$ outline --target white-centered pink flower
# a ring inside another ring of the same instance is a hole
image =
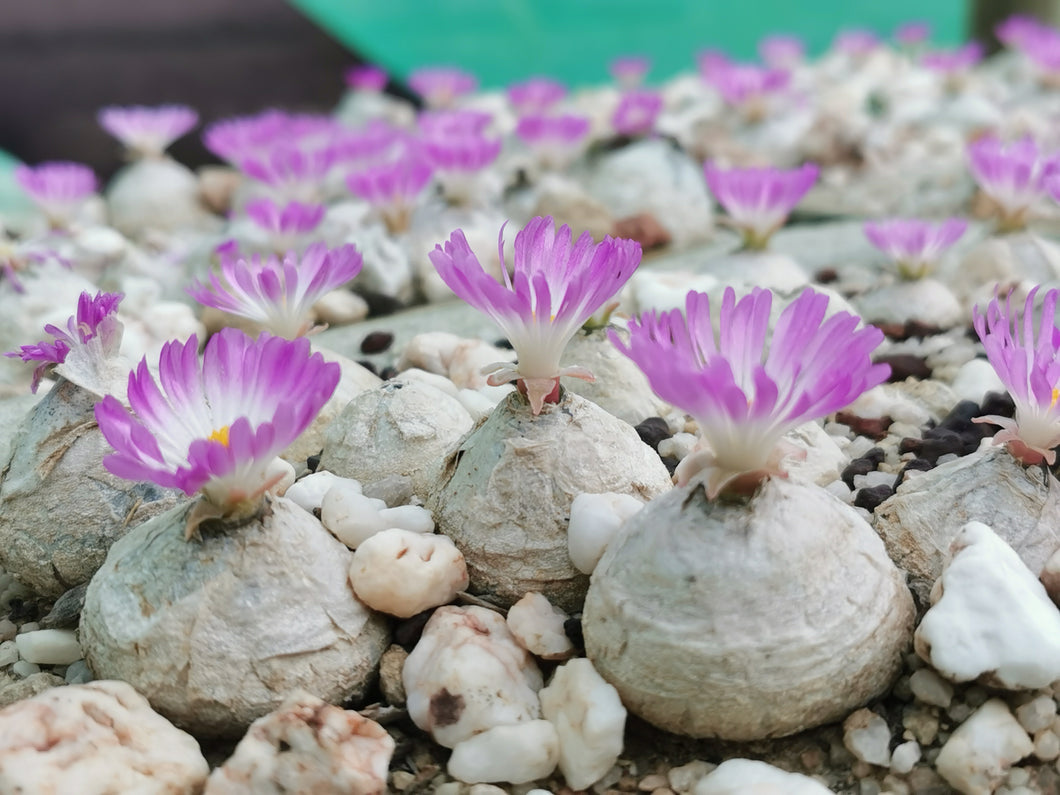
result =
[[[344,76],[347,86],[355,90],[372,93],[382,92],[389,80],[387,73],[380,67],[370,64],[362,64],[346,69]]]
[[[619,135],[633,137],[649,135],[653,132],[657,118],[663,107],[663,98],[659,92],[647,90],[633,90],[624,92],[612,117],[612,126]]]
[[[613,59],[609,65],[609,70],[615,81],[622,90],[630,90],[639,88],[642,84],[646,75],[651,68],[651,60],[645,56],[635,55],[625,55]]]
[[[776,69],[790,69],[802,63],[805,58],[805,43],[800,37],[789,34],[774,34],[763,37],[758,46],[758,52],[763,61],[768,67]]]
[[[746,249],[760,249],[765,247],[769,239],[784,223],[794,208],[816,181],[819,171],[815,164],[809,163],[791,171],[774,168],[740,168],[724,169],[707,162],[704,170],[709,189],[726,211],[729,223],[741,232]]]
[[[105,130],[121,141],[130,152],[138,156],[160,157],[172,143],[195,127],[199,119],[197,112],[188,106],[180,105],[164,105],[152,107],[145,106],[107,107],[99,111],[98,121]]]
[[[907,279],[919,279],[929,274],[941,257],[966,231],[968,222],[957,218],[952,218],[936,223],[921,219],[894,219],[866,222],[862,228],[869,241],[878,249],[891,257],[901,277]]]
[[[533,150],[541,164],[546,168],[561,169],[569,165],[577,156],[583,147],[591,128],[590,118],[574,114],[528,114],[519,118],[514,132],[517,137]]]
[[[14,174],[15,181],[46,216],[51,226],[61,228],[67,225],[87,198],[96,192],[98,182],[91,168],[79,163],[60,161],[53,161],[31,166],[20,165],[16,168]]]
[[[521,115],[547,112],[567,95],[567,89],[564,84],[546,77],[533,77],[524,81],[510,85],[506,92],[510,104],[517,114]]]
[[[312,306],[326,293],[349,282],[361,271],[362,257],[355,247],[348,244],[329,251],[324,243],[310,245],[302,255],[288,254],[282,261],[274,256],[263,257],[258,255],[246,258],[222,257],[221,274],[210,274],[208,286],[197,280],[186,291],[200,303],[258,322],[264,328],[280,337],[293,338],[305,334],[312,325]]]
[[[201,362],[198,356],[198,339],[193,335],[187,342],[171,341],[161,348],[157,382],[144,358],[128,378],[128,402],[133,414],[110,394],[95,406],[95,416],[105,440],[116,450],[102,460],[106,470],[119,477],[179,489],[189,496],[200,491],[221,517],[247,516],[257,511],[265,491],[273,485],[268,476],[269,464],[306,429],[335,390],[342,373],[338,364],[325,362],[320,353],[311,353],[308,339],[288,340],[263,333],[255,341],[237,329],[226,328],[209,338]]]
[[[1022,229],[1026,224],[1028,214],[1034,204],[1048,193],[1050,180],[1060,172],[1060,156],[1056,153],[1045,155],[1030,136],[1007,144],[993,136],[986,136],[971,143],[967,150],[969,167],[978,185],[1000,208],[1000,225],[1003,231]]]
[[[682,485],[695,477],[703,479],[711,499],[726,489],[741,492],[755,487],[767,475],[782,475],[781,461],[794,450],[781,442],[785,434],[799,425],[842,409],[866,390],[885,381],[890,373],[889,365],[872,363],[871,352],[883,341],[883,333],[871,325],[859,328],[860,318],[842,311],[827,318],[828,297],[808,288],[782,311],[770,336],[769,324],[773,295],[759,287],[738,301],[733,288],[726,288],[717,317],[713,316],[707,294],[689,292],[685,311],[649,312],[631,322],[628,345],[612,332],[612,342],[643,370],[657,396],[696,418],[704,448],[683,460],[675,474]]]
[[[438,245],[429,257],[444,282],[455,294],[493,319],[509,340],[518,357],[515,364],[505,362],[488,367],[490,385],[499,385],[516,380],[528,396],[534,415],[540,413],[544,402],[557,399],[560,376],[573,376],[592,381],[592,374],[580,367],[562,367],[560,363],[566,345],[582,325],[624,286],[641,259],[641,247],[636,241],[607,237],[595,244],[587,231],[574,242],[570,228],[565,225],[556,230],[552,217],[536,217],[516,235],[511,273],[504,262],[503,226],[499,241],[504,280],[502,284],[484,270],[461,229],[455,230],[444,246]]]
[[[450,106],[459,98],[476,90],[478,86],[478,80],[474,75],[457,67],[439,66],[418,68],[408,75],[408,84],[424,101],[430,108],[445,108]]]
[[[268,233],[271,247],[277,254],[297,249],[308,235],[320,225],[326,213],[326,206],[321,204],[305,204],[294,200],[281,205],[268,198],[259,198],[246,203],[245,211],[254,224]]]
[[[345,182],[351,193],[365,200],[375,208],[392,234],[403,232],[408,229],[412,214],[423,192],[431,182],[434,172],[430,162],[419,146],[408,148],[393,160],[363,168],[348,175]]]
[[[1034,287],[1027,296],[1022,314],[1011,307],[1011,295],[1002,303],[996,296],[988,305],[985,314],[976,306],[973,313],[973,323],[990,363],[1010,394],[1015,405],[1015,418],[990,415],[978,418],[975,422],[987,422],[1003,428],[993,437],[996,444],[1005,444],[1014,457],[1026,464],[1046,463],[1051,466],[1056,460],[1055,448],[1060,442],[1060,330],[1056,327],[1055,312],[1060,291],[1053,289],[1045,293],[1040,313],[1036,313],[1034,307],[1040,287]]]

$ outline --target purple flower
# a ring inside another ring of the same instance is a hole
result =
[[[203,135],[203,142],[207,149],[218,157],[233,165],[237,165],[242,158],[263,153],[275,142],[284,139],[289,125],[288,113],[276,110],[269,110],[254,116],[236,117],[216,122],[207,127]]]
[[[507,97],[514,110],[520,115],[546,112],[567,95],[567,88],[561,83],[545,77],[533,77],[523,82],[510,85],[507,90]]]
[[[712,72],[732,64],[732,60],[722,51],[712,48],[707,48],[696,53],[696,61],[701,76],[704,80],[709,82]]]
[[[977,418],[975,422],[987,422],[1003,428],[994,438],[996,444],[1005,444],[1012,455],[1025,464],[1055,463],[1056,457],[1054,449],[1060,442],[1060,409],[1057,404],[1060,393],[1060,331],[1055,324],[1055,310],[1060,291],[1053,289],[1045,293],[1037,333],[1035,329],[1034,304],[1039,287],[1034,287],[1027,296],[1022,317],[1011,309],[1011,295],[1006,298],[1003,308],[996,296],[990,303],[984,316],[977,305],[973,312],[973,323],[991,364],[1015,402],[1015,419],[993,415]]]
[[[72,350],[84,351],[89,358],[97,360],[116,355],[120,345],[122,327],[115,315],[123,294],[98,293],[93,298],[86,290],[79,298],[76,313],[68,319],[66,330],[51,324],[45,326],[43,330],[54,338],[50,341],[44,339],[35,345],[21,346],[18,351],[3,354],[11,358],[18,358],[25,362],[39,362],[33,374],[31,390],[35,393],[48,369],[54,365],[64,363]]]
[[[15,169],[14,176],[17,183],[45,214],[53,227],[63,227],[71,220],[72,216],[81,203],[98,189],[95,173],[87,166],[72,162],[54,161],[42,163],[36,166],[19,166]]]
[[[385,87],[388,81],[387,73],[380,67],[369,64],[362,64],[347,69],[344,75],[346,85],[355,90],[369,92],[381,92]]]
[[[510,275],[504,261],[503,226],[499,242],[504,284],[486,272],[470,248],[462,230],[456,230],[442,248],[439,244],[429,256],[444,283],[458,296],[493,319],[509,340],[518,358],[517,364],[501,363],[493,368],[487,383],[497,386],[515,379],[528,396],[534,415],[540,413],[544,402],[557,400],[560,377],[566,375],[592,380],[592,375],[582,367],[560,367],[563,350],[578,329],[608,300],[620,290],[640,262],[641,248],[636,241],[606,237],[597,245],[587,231],[573,243],[571,229],[565,225],[556,230],[552,217],[534,217],[514,240],[514,264]]]
[[[519,118],[514,132],[517,137],[533,149],[541,161],[546,167],[559,169],[566,166],[577,154],[590,130],[591,122],[587,117],[570,114],[553,115],[539,114],[531,114]]]
[[[431,136],[484,134],[486,130],[493,121],[493,116],[487,111],[465,110],[445,110],[425,111],[420,113],[417,119],[417,126],[422,135]]]
[[[1000,227],[1005,231],[1020,229],[1026,225],[1027,215],[1032,205],[1047,193],[1049,180],[1060,171],[1060,158],[1055,154],[1048,156],[1042,154],[1033,140],[1029,137],[1007,144],[992,135],[975,140],[968,148],[969,167],[980,188],[999,205],[1001,213]]]
[[[452,105],[456,99],[477,89],[478,82],[474,75],[455,67],[436,66],[421,68],[413,71],[408,78],[408,86],[423,98],[427,105],[433,108],[443,108]]]
[[[421,150],[432,167],[438,172],[476,172],[488,166],[495,161],[500,152],[502,142],[499,138],[491,139],[484,137],[477,133],[424,136],[420,142]]]
[[[155,107],[137,106],[103,108],[98,115],[98,121],[105,130],[118,139],[131,151],[142,156],[161,156],[172,143],[196,126],[199,117],[196,111],[185,105],[164,105]]]
[[[148,480],[164,487],[181,489],[189,496],[201,490],[206,500],[227,515],[247,515],[257,510],[263,492],[274,484],[267,481],[268,464],[306,429],[335,390],[341,375],[339,364],[325,362],[319,353],[310,355],[310,343],[305,339],[290,341],[263,332],[255,342],[237,329],[225,328],[208,339],[201,364],[197,355],[198,340],[194,335],[186,342],[172,341],[162,347],[156,383],[144,358],[128,379],[128,399],[133,415],[115,397],[108,395],[96,406],[95,415],[103,436],[116,452],[103,458],[104,467],[114,475],[131,480]]]
[[[350,174],[346,177],[346,184],[350,191],[371,204],[378,210],[391,233],[397,233],[407,230],[413,209],[419,196],[430,182],[433,175],[432,167],[422,152],[412,149],[396,160],[372,166]]]
[[[280,337],[292,338],[305,334],[310,328],[312,307],[324,294],[349,282],[361,271],[362,258],[353,245],[345,245],[329,251],[324,243],[317,243],[308,247],[302,255],[289,254],[281,261],[276,257],[253,256],[249,258],[222,257],[220,277],[211,273],[208,286],[196,280],[186,291],[200,303],[261,323],[264,328]]]
[[[984,49],[980,42],[972,41],[954,50],[927,52],[921,58],[921,65],[928,69],[949,76],[955,76],[968,71],[982,60]]]
[[[314,147],[295,142],[273,145],[260,154],[246,156],[238,161],[239,168],[248,176],[277,190],[286,198],[293,200],[300,199],[311,201],[320,196],[324,180],[336,161],[335,150],[328,146]]]
[[[615,58],[609,64],[610,73],[620,88],[627,90],[639,87],[651,66],[651,60],[644,56],[628,55]]]
[[[759,42],[758,49],[759,55],[767,66],[773,68],[788,69],[802,62],[805,57],[805,44],[799,36],[784,34],[774,34],[765,37]]]
[[[795,206],[811,188],[818,176],[818,167],[810,162],[794,170],[771,168],[722,169],[708,162],[705,166],[706,181],[712,193],[728,214],[730,223],[742,232],[745,247],[752,249],[764,248],[772,234],[781,227]]]
[[[1060,31],[1029,18],[1017,18],[1010,20],[1010,26],[1004,30],[1007,45],[1018,50],[1047,78],[1055,78],[1057,72],[1060,72]],[[1000,39],[1002,31],[999,26],[998,34]]]
[[[895,30],[893,36],[894,40],[901,45],[908,47],[918,45],[923,43],[931,36],[931,26],[928,22],[915,20],[900,24]]]
[[[635,90],[624,93],[615,112],[612,117],[612,126],[618,134],[631,137],[648,135],[653,131],[656,120],[662,109],[663,103],[662,97],[657,91],[643,90]]]
[[[246,213],[255,224],[270,233],[273,248],[280,252],[285,252],[294,248],[298,239],[316,229],[322,221],[326,212],[326,206],[321,204],[308,204],[292,201],[281,206],[266,197],[248,202],[245,208]]]
[[[769,96],[785,91],[790,83],[790,74],[786,69],[767,68],[752,64],[743,64],[720,60],[714,62],[704,75],[704,79],[717,90],[728,105],[741,108],[751,121],[757,121],[764,117],[766,110],[765,103]]]
[[[793,450],[782,442],[784,434],[801,424],[841,409],[889,376],[890,366],[873,364],[869,355],[883,341],[883,333],[873,326],[858,328],[860,319],[844,311],[825,318],[829,298],[808,288],[781,312],[767,347],[772,292],[757,288],[737,302],[733,288],[726,288],[715,324],[707,294],[689,292],[684,318],[679,309],[659,314],[650,311],[631,323],[628,346],[612,331],[612,342],[643,370],[657,396],[692,415],[699,425],[701,441],[708,448],[684,459],[675,474],[682,485],[701,470],[711,499],[727,488],[739,492],[756,486],[765,476],[782,474],[781,460]]]
[[[999,41],[1011,48],[1021,49],[1027,44],[1047,34],[1050,29],[1033,16],[1021,14],[1013,14],[995,27],[995,34]]]
[[[835,50],[848,56],[858,58],[863,57],[871,52],[880,45],[880,36],[873,31],[866,29],[851,28],[839,32],[833,40],[833,46]]]
[[[919,279],[927,274],[946,250],[954,244],[966,231],[967,222],[957,218],[951,218],[937,224],[921,219],[894,219],[866,222],[863,227],[865,235],[875,247],[891,257],[896,264],[900,275],[907,279]]]

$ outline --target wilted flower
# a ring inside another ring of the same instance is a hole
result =
[[[1055,323],[1055,309],[1060,291],[1053,289],[1045,293],[1038,328],[1035,332],[1035,299],[1040,287],[1034,287],[1027,296],[1022,316],[1011,308],[1011,294],[1007,297],[1003,306],[996,296],[989,304],[984,315],[977,305],[973,312],[973,324],[986,352],[989,362],[1009,392],[1015,404],[1015,419],[993,415],[977,418],[975,422],[987,422],[1003,428],[993,437],[996,444],[1005,444],[1012,455],[1025,464],[1055,463],[1056,455],[1053,448],[1060,444],[1060,409],[1057,404],[1060,393],[1060,332]]]
[[[532,148],[543,165],[549,168],[559,169],[568,166],[579,151],[590,129],[591,125],[589,118],[572,114],[551,115],[541,114],[531,114],[519,118],[514,134]]]
[[[489,385],[499,385],[515,380],[528,397],[534,414],[540,413],[544,402],[557,400],[560,377],[566,375],[592,380],[592,375],[581,367],[561,367],[560,363],[564,348],[585,321],[624,285],[640,261],[641,249],[636,241],[607,237],[596,245],[587,231],[573,242],[570,228],[565,225],[556,230],[552,217],[536,217],[515,237],[513,273],[509,274],[503,258],[503,226],[499,242],[504,278],[503,285],[486,272],[469,246],[462,230],[455,230],[443,247],[439,244],[429,256],[443,281],[455,294],[495,320],[514,348],[518,361],[514,364],[506,362],[487,367]]]
[[[657,91],[643,90],[635,90],[624,93],[615,112],[612,117],[612,126],[618,134],[629,137],[648,135],[653,131],[656,120],[662,109],[663,103],[662,97]]]
[[[159,157],[176,140],[192,129],[198,122],[198,113],[186,105],[164,105],[156,107],[136,106],[103,108],[98,115],[98,121],[104,129],[122,142],[130,152],[138,156]]]
[[[432,179],[433,169],[423,153],[415,149],[406,152],[400,157],[392,161],[368,167],[348,175],[346,181],[349,190],[375,207],[382,217],[390,233],[404,232],[408,227],[413,209],[420,195]]]
[[[866,222],[863,227],[865,235],[876,248],[890,256],[896,265],[901,277],[907,279],[919,279],[928,274],[944,252],[963,235],[968,223],[959,218],[951,218],[937,224],[921,219],[893,219]]]
[[[292,341],[262,333],[255,342],[237,329],[226,328],[209,338],[201,363],[197,355],[198,339],[193,335],[187,342],[171,341],[161,348],[157,383],[144,358],[128,378],[128,400],[132,414],[111,394],[96,405],[95,416],[104,437],[116,452],[103,458],[104,468],[118,477],[180,489],[190,496],[199,490],[218,516],[239,517],[256,513],[264,492],[273,485],[267,475],[269,464],[307,428],[334,391],[342,373],[338,364],[325,362],[319,353],[310,355],[310,343],[305,338]]]
[[[475,91],[478,86],[478,82],[474,75],[455,67],[436,66],[417,69],[410,73],[407,81],[410,88],[422,97],[427,105],[433,108],[444,108],[450,106],[459,97]]]
[[[507,97],[514,110],[519,114],[544,113],[567,95],[567,88],[562,83],[545,77],[534,77],[525,81],[510,85],[507,90]]]
[[[369,64],[360,64],[346,70],[344,76],[347,86],[358,91],[375,92],[381,92],[385,87],[388,81],[387,73],[380,67]]]
[[[705,167],[705,174],[709,189],[728,214],[730,223],[742,232],[745,248],[758,249],[764,248],[772,234],[781,227],[791,212],[817,179],[818,167],[810,162],[794,170],[784,170],[772,168],[721,169],[709,162]]]
[[[46,216],[51,226],[58,228],[66,226],[83,201],[97,190],[97,179],[92,169],[79,163],[56,161],[42,163],[35,166],[18,166],[14,173],[14,179]]]
[[[968,148],[969,167],[979,186],[1000,208],[1000,227],[1002,231],[1012,231],[1024,228],[1032,205],[1047,194],[1051,179],[1060,172],[1060,158],[1056,154],[1044,156],[1030,137],[1006,144],[992,135],[975,140]]]
[[[200,303],[258,322],[267,330],[281,337],[294,338],[307,332],[310,326],[312,306],[326,293],[349,282],[361,271],[362,257],[352,244],[329,251],[324,243],[317,243],[308,247],[302,255],[289,254],[281,261],[278,257],[256,255],[248,258],[222,257],[221,277],[211,273],[208,286],[197,280],[186,291]]]
[[[717,318],[717,333],[706,293],[689,292],[684,317],[678,309],[662,313],[649,312],[631,322],[628,346],[612,331],[612,342],[641,368],[658,397],[690,414],[698,422],[703,449],[683,460],[675,474],[682,485],[701,472],[711,499],[726,489],[739,492],[754,488],[767,475],[783,475],[781,461],[794,450],[783,442],[783,436],[798,425],[827,415],[848,405],[866,390],[885,381],[891,370],[886,364],[873,365],[870,355],[883,339],[882,331],[870,325],[859,329],[859,318],[843,311],[825,318],[829,298],[808,288],[781,312],[768,345],[772,292],[757,288],[737,302],[733,288],[726,288]]]
[[[638,88],[641,84],[651,65],[651,61],[647,57],[634,55],[616,57],[609,63],[609,70],[619,87],[626,90]]]
[[[35,345],[21,346],[18,351],[3,354],[11,358],[18,358],[25,362],[39,362],[33,373],[31,389],[35,394],[43,377],[52,366],[64,363],[72,351],[77,351],[88,359],[94,362],[116,355],[121,342],[122,327],[116,316],[117,306],[123,298],[122,294],[98,292],[93,298],[87,291],[81,293],[75,315],[68,318],[66,330],[51,324],[45,326],[44,331],[52,336],[52,341],[43,340]]]
[[[249,201],[245,208],[246,213],[255,224],[269,233],[271,246],[279,254],[296,248],[297,242],[320,225],[326,212],[326,206],[321,204],[305,204],[294,201],[289,202],[282,206],[267,198],[262,198]]]

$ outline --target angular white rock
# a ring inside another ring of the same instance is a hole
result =
[[[176,728],[152,710],[146,699],[123,681],[103,681],[51,689],[0,711],[0,791],[7,793],[77,793],[81,795],[105,795],[109,793],[163,793],[174,795],[194,795],[200,792],[210,770],[194,737]]]
[[[45,665],[68,665],[82,657],[81,648],[75,631],[62,629],[43,629],[19,634],[15,639],[20,657],[27,662]]]
[[[909,773],[920,759],[922,755],[920,746],[914,739],[900,744],[893,750],[891,757],[890,770],[899,775],[905,775]]]
[[[1047,596],[1044,588],[1011,548],[982,522],[968,522],[951,544],[951,557],[933,591],[933,603],[913,636],[917,653],[943,675],[957,683],[985,676],[991,686],[1013,689],[1034,689],[1044,687],[1060,678],[1060,612]]]
[[[598,674],[587,658],[576,658],[557,668],[550,683],[539,692],[543,716],[555,726],[560,741],[559,766],[569,787],[577,790],[586,789],[601,778],[612,768],[622,751],[626,712],[617,691]]]
[[[953,732],[937,756],[935,764],[937,772],[952,786],[964,795],[990,795],[1004,779],[1011,766],[1033,752],[1033,743],[1002,700],[992,698],[984,704]]]
[[[583,573],[591,574],[609,544],[618,532],[622,524],[645,505],[642,501],[631,495],[611,492],[600,494],[583,493],[576,496],[571,503],[567,536],[570,559],[576,568]]]
[[[462,555],[448,537],[428,533],[423,534],[398,528],[389,528],[381,531],[366,539],[356,548],[350,566],[350,579],[355,593],[366,605],[378,611],[403,618],[408,618],[432,607],[448,604],[468,583],[467,568]]]
[[[843,723],[844,734],[843,738],[844,746],[860,761],[882,767],[889,766],[892,757],[889,746],[891,737],[890,727],[885,719],[867,708],[862,708],[851,714]]]
[[[1053,698],[1043,694],[1022,705],[1016,709],[1016,716],[1021,725],[1028,733],[1033,735],[1052,726],[1057,716],[1057,705]]]
[[[915,698],[923,703],[945,709],[949,708],[953,698],[954,692],[954,687],[931,668],[922,668],[911,674],[909,682],[910,688]]]
[[[761,761],[745,759],[728,759],[696,784],[693,795],[832,795],[832,791],[809,776],[785,771]]]
[[[942,328],[950,328],[965,320],[965,312],[954,294],[943,283],[931,278],[909,281],[899,281],[859,295],[854,301],[860,316],[868,322],[899,323],[918,321]]]
[[[230,758],[210,775],[203,795],[283,795],[294,792],[322,795],[382,795],[386,790],[388,766],[396,744],[383,727],[353,711],[330,705],[303,690],[289,696],[278,709],[252,723]]]
[[[320,470],[304,476],[288,488],[284,495],[289,500],[311,513],[315,510],[321,508],[324,495],[340,479],[332,473],[324,470]],[[357,481],[346,479],[351,483],[357,483]]]
[[[426,625],[420,640],[405,662],[402,674],[410,717],[418,727],[430,733],[435,742],[450,748],[476,734],[493,727],[536,719],[541,715],[537,692],[542,686],[541,673],[529,653],[516,642],[501,615],[485,608],[444,606],[436,610]]]
[[[523,647],[539,658],[547,660],[559,660],[566,659],[574,653],[574,647],[564,630],[564,624],[568,617],[566,613],[551,604],[546,597],[538,593],[528,593],[509,609],[506,620],[509,628],[516,639]]]
[[[493,782],[526,783],[549,776],[555,770],[559,757],[559,740],[556,729],[550,721],[538,719],[498,726],[484,731],[454,745],[447,767],[449,775],[466,783]]]

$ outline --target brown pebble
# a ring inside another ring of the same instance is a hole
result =
[[[668,789],[668,781],[666,776],[661,774],[649,774],[639,781],[637,787],[639,791],[653,792],[663,788]]]
[[[821,284],[828,284],[836,282],[838,279],[838,273],[835,268],[827,267],[818,271],[815,275],[815,280]]]
[[[887,432],[893,421],[889,416],[874,418],[866,418],[860,417],[850,412],[841,412],[836,413],[836,422],[849,426],[857,434],[879,441],[887,437]]]
[[[887,381],[894,383],[902,382],[911,377],[923,380],[929,379],[933,373],[923,357],[916,356],[909,354],[891,354],[877,357],[874,361],[878,364],[888,364],[891,368],[891,374]]]
[[[643,250],[651,250],[668,245],[671,241],[671,235],[651,213],[642,213],[614,221],[613,237],[632,239],[640,243]]]
[[[372,354],[381,353],[387,350],[393,342],[394,336],[392,333],[384,331],[376,331],[368,334],[361,343],[360,349],[362,354]]]
[[[871,323],[883,332],[885,336],[893,340],[902,341],[912,338],[919,338],[936,335],[942,332],[941,328],[913,320],[904,323],[886,322],[877,322]]]

